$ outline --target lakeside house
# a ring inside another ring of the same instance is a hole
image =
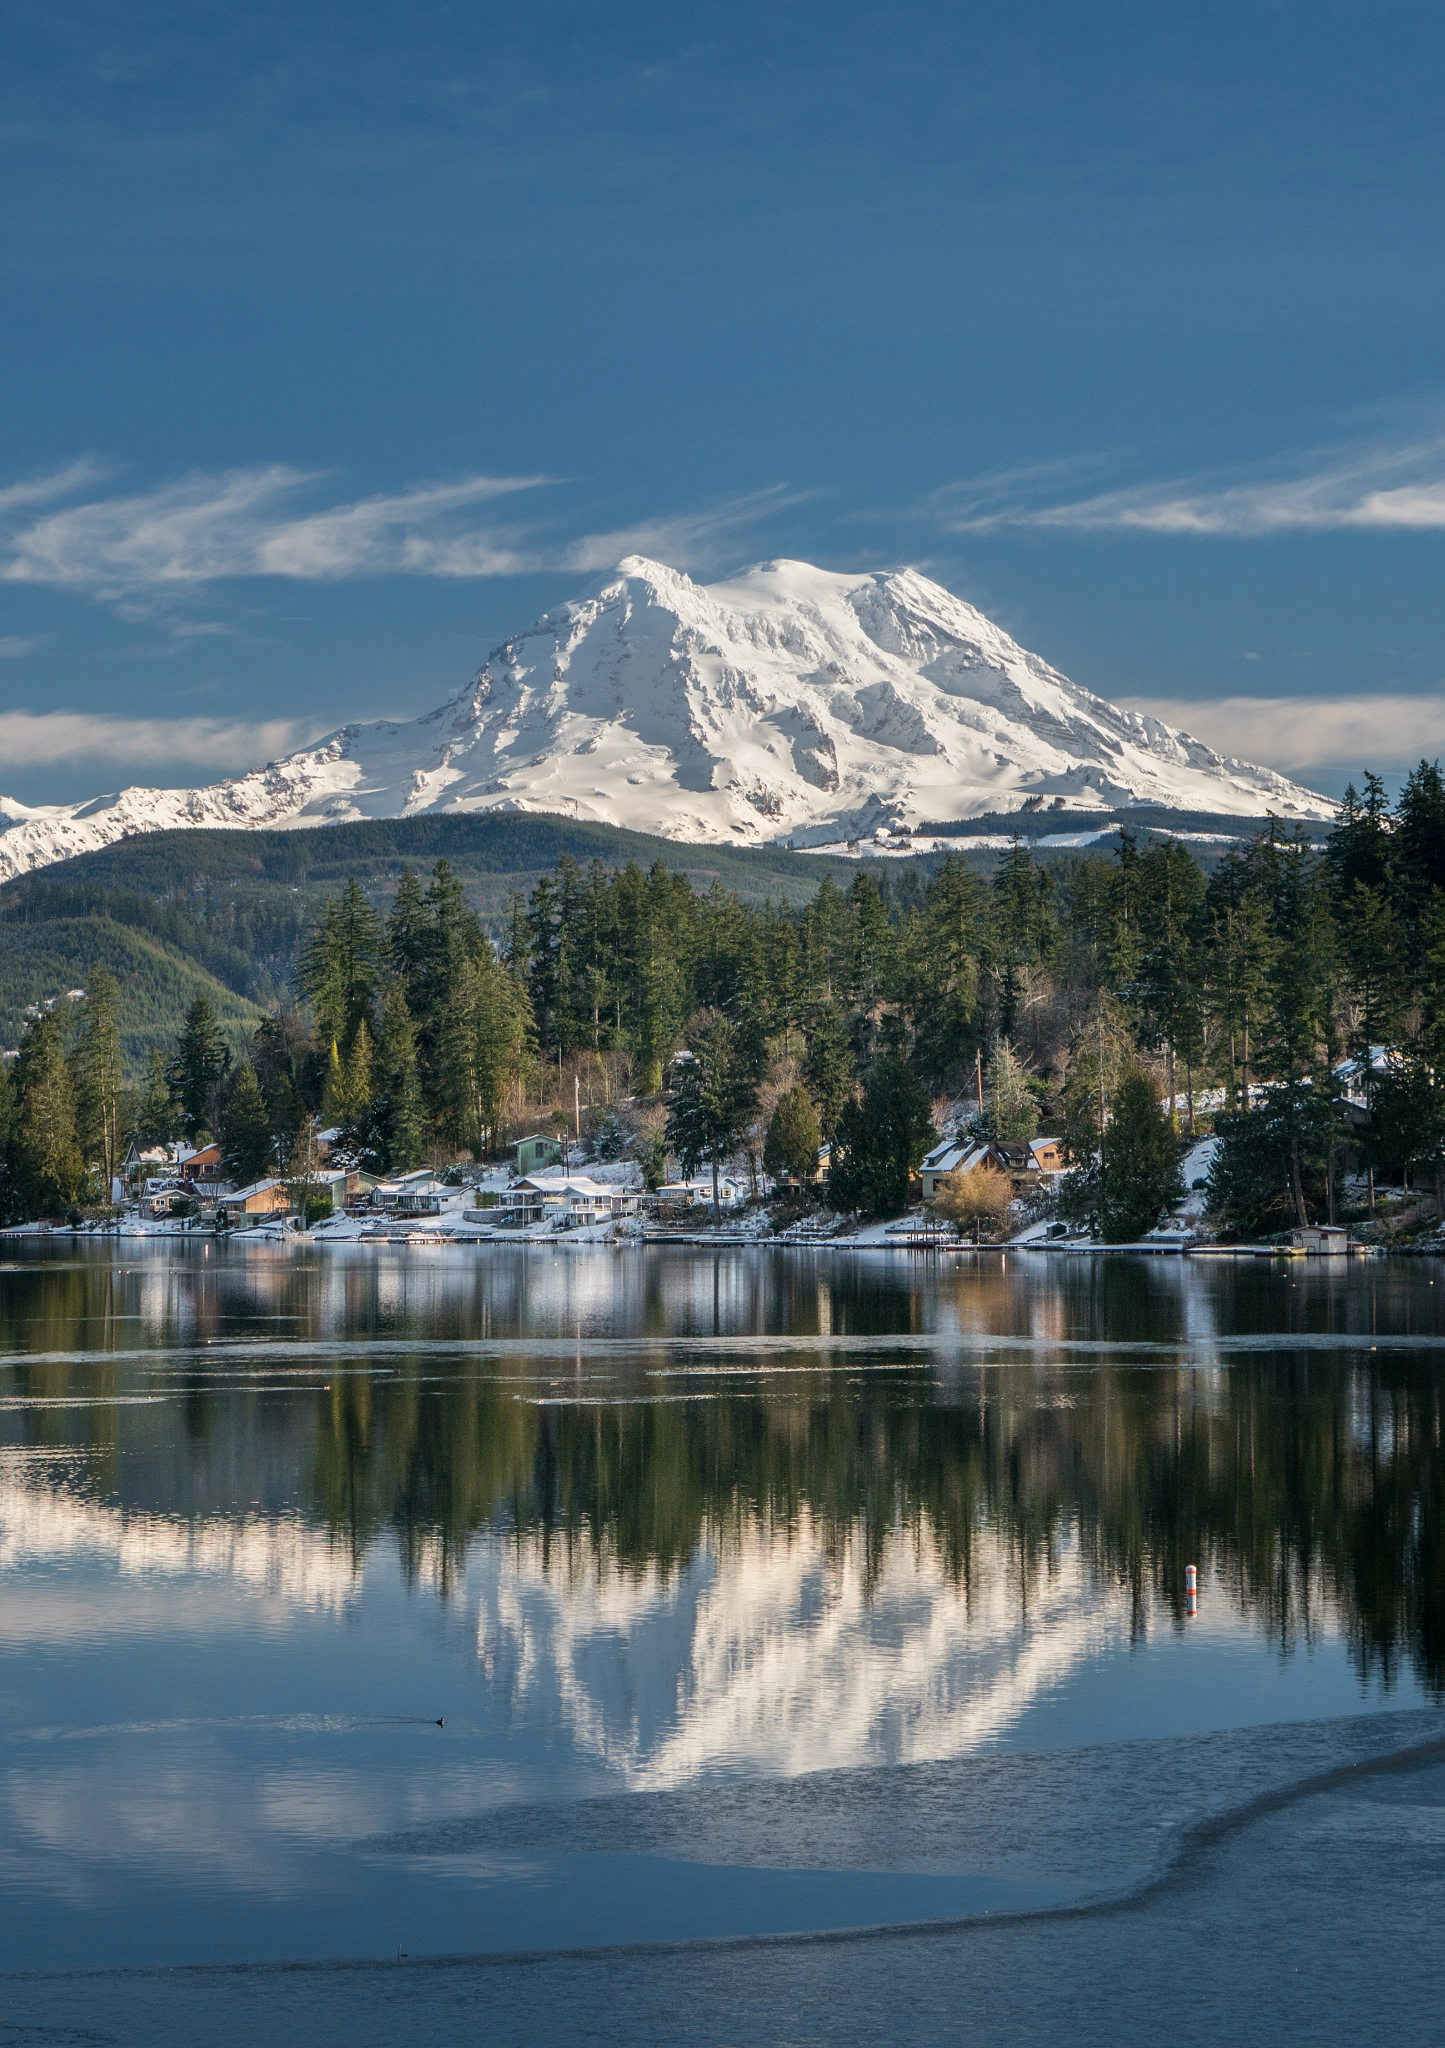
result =
[[[464,1207],[468,1197],[464,1188],[447,1184],[432,1168],[420,1168],[406,1174],[373,1182],[367,1197],[369,1206],[395,1217],[422,1217],[439,1216]]]
[[[952,1173],[967,1173],[981,1168],[1008,1174],[1016,1194],[1026,1194],[1030,1189],[1049,1185],[1066,1169],[1059,1139],[1050,1137],[1021,1141],[980,1140],[954,1137],[944,1140],[927,1154],[919,1169],[924,1201],[934,1201],[939,1182]]]
[[[525,1175],[508,1188],[495,1207],[467,1210],[468,1220],[487,1220],[507,1228],[528,1227],[552,1219],[562,1221],[565,1227],[584,1227],[606,1222],[615,1217],[636,1213],[640,1202],[636,1191],[579,1174]]]
[[[656,1188],[653,1198],[655,1206],[711,1207],[713,1199],[711,1176],[702,1179],[667,1182]],[[720,1175],[718,1183],[719,1207],[734,1207],[746,1201],[751,1193],[750,1183],[728,1175]]]
[[[278,1179],[264,1179],[244,1188],[221,1195],[216,1203],[217,1213],[233,1226],[242,1226],[268,1220],[288,1212],[291,1206],[291,1198],[286,1184]]]

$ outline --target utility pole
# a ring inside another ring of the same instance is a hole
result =
[[[978,1113],[980,1120],[983,1116],[984,1106],[981,1047],[976,1047],[976,1086]]]

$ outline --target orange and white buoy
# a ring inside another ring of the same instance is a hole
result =
[[[1198,1618],[1198,1573],[1196,1564],[1186,1565],[1185,1574],[1186,1606],[1186,1618]]]

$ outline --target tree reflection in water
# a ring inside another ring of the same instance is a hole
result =
[[[377,1260],[220,1258],[57,1258],[4,1276],[0,1325],[10,1400],[0,1422],[4,1442],[88,1451],[78,1487],[117,1506],[184,1518],[288,1512],[327,1532],[358,1568],[372,1546],[394,1540],[411,1575],[425,1567],[445,1593],[482,1532],[525,1539],[550,1574],[589,1568],[665,1576],[753,1536],[785,1543],[801,1523],[872,1572],[901,1539],[928,1551],[967,1597],[1005,1554],[1022,1610],[1075,1544],[1096,1587],[1126,1594],[1138,1633],[1161,1608],[1184,1626],[1184,1565],[1197,1562],[1238,1610],[1285,1648],[1312,1640],[1330,1609],[1347,1633],[1360,1675],[1390,1682],[1405,1663],[1433,1690],[1445,1690],[1440,1363],[1435,1290],[1421,1267],[1383,1266],[1295,1278],[1270,1268],[1202,1272],[1192,1262],[1120,1261],[924,1269],[898,1263],[711,1255],[553,1262],[458,1253],[407,1269]],[[782,1354],[707,1353],[714,1332],[817,1340]],[[138,1389],[171,1396],[154,1407],[132,1405]],[[1271,1348],[1238,1349],[1257,1332]]]

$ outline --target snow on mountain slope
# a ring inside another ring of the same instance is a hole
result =
[[[320,743],[236,779],[196,790],[130,789],[83,804],[30,808],[0,797],[0,877],[12,876],[137,833],[182,827],[301,827],[356,819],[512,808],[602,821],[694,843],[788,841],[803,847],[1059,798],[1071,809],[1145,802],[1198,811],[1321,819],[1332,814],[1328,801],[1268,769],[1222,756],[1189,735],[1095,697],[1018,645],[974,608],[914,571],[841,574],[783,560],[709,587],[642,557],[628,557],[593,595],[563,605],[493,652],[474,681],[426,717],[346,726]]]

